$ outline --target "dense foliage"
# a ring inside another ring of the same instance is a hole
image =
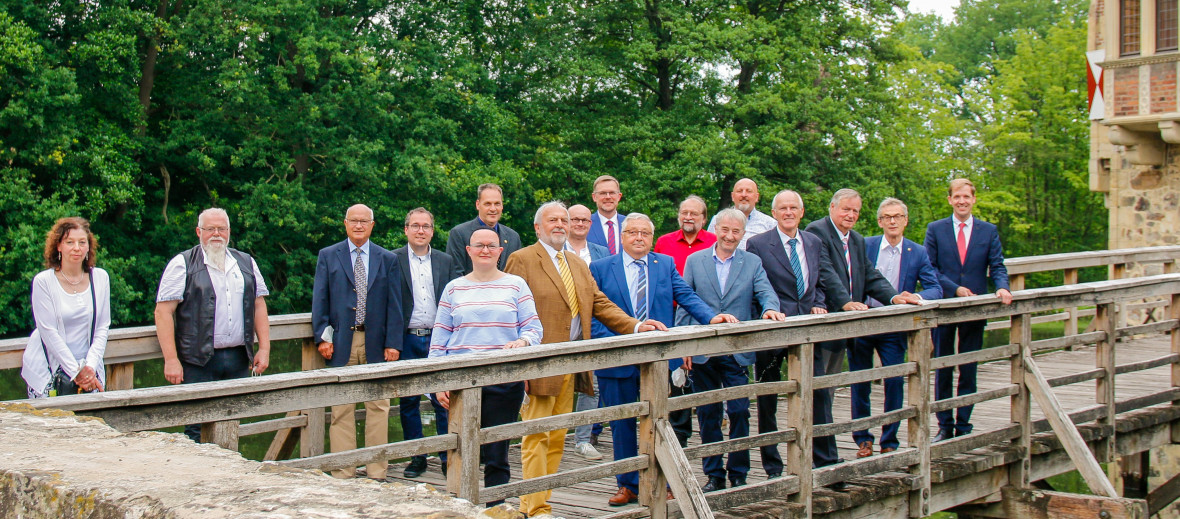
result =
[[[113,316],[119,326],[149,322],[159,273],[170,256],[194,244],[195,215],[206,206],[224,206],[232,216],[234,246],[254,253],[270,284],[272,314],[308,311],[316,250],[342,238],[341,221],[346,205],[363,202],[377,209],[376,243],[400,246],[402,216],[422,204],[438,215],[436,244],[445,243],[446,228],[473,217],[474,187],[489,180],[504,185],[508,222],[531,242],[532,209],[549,198],[589,204],[590,180],[603,173],[623,180],[623,210],[649,213],[666,230],[671,230],[676,201],[695,192],[717,209],[736,180],[747,175],[761,182],[765,211],[772,193],[786,186],[804,192],[811,219],[824,216],[827,198],[838,187],[855,186],[867,197],[861,231],[873,233],[876,202],[890,194],[911,202],[911,237],[920,240],[926,222],[946,215],[945,180],[965,174],[982,186],[980,213],[1000,224],[1010,256],[1102,248],[1106,224],[1100,196],[1087,191],[1084,50],[1086,3],[1080,0],[964,0],[953,23],[905,12],[905,0],[631,0],[503,0],[326,0],[255,2],[236,0],[118,0],[76,3],[0,0],[0,252],[0,337],[28,333],[28,283],[39,268],[44,234],[57,216],[80,215],[91,219],[101,242],[100,264],[113,273]]]

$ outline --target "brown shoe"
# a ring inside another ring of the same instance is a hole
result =
[[[859,444],[859,449],[857,452],[857,458],[864,458],[869,457],[873,455],[873,448],[872,450],[873,443],[870,441],[866,441]]]
[[[886,447],[888,448],[881,448],[880,450],[881,454],[884,454],[888,453],[893,452],[897,449],[890,447]]]
[[[638,501],[637,495],[629,489],[625,487],[619,487],[618,492],[607,501],[610,506],[623,506],[630,503],[634,503]]]
[[[670,489],[668,490],[667,491],[666,500],[670,501],[676,499],[674,495]]]

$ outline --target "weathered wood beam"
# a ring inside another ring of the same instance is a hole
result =
[[[665,419],[656,419],[655,424],[657,436],[656,447],[656,457],[667,479],[672,492],[678,502],[680,511],[686,519],[710,519],[714,517],[713,513],[686,457],[680,449],[679,442],[669,422]]]
[[[1145,519],[1149,518],[1147,501],[1139,499],[1133,499],[1075,494],[1032,489],[1019,489],[1009,486],[1000,490],[1003,497],[1002,507],[1007,517],[1025,519],[1056,519],[1064,517],[1093,517],[1107,519]]]
[[[1146,497],[1148,505],[1148,515],[1153,516],[1166,508],[1175,501],[1180,498],[1180,475],[1176,475],[1155,490],[1150,492]]]

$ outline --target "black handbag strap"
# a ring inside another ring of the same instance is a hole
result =
[[[92,347],[97,316],[96,299],[96,292],[94,284],[93,269],[92,267],[88,272],[89,278],[91,296],[92,310],[92,320],[90,330],[90,337],[88,345]]]

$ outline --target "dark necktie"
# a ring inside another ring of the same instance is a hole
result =
[[[635,316],[640,322],[644,321],[648,318],[647,297],[647,275],[644,260],[636,260],[634,263],[639,266],[639,271],[637,279],[637,286],[635,298]]]
[[[617,250],[616,242],[616,238],[613,226],[614,224],[613,220],[608,220],[606,223],[607,228],[606,239],[608,248],[611,255],[616,254]]]
[[[788,241],[788,245],[791,249],[790,258],[790,263],[796,280],[797,298],[802,300],[806,287],[802,271],[800,259],[796,247],[798,239],[793,238]]]
[[[354,263],[354,273],[357,297],[356,314],[355,324],[363,324],[365,320],[367,291],[367,276],[365,267],[362,260],[363,250],[358,246],[355,250],[356,254],[356,259]]]

